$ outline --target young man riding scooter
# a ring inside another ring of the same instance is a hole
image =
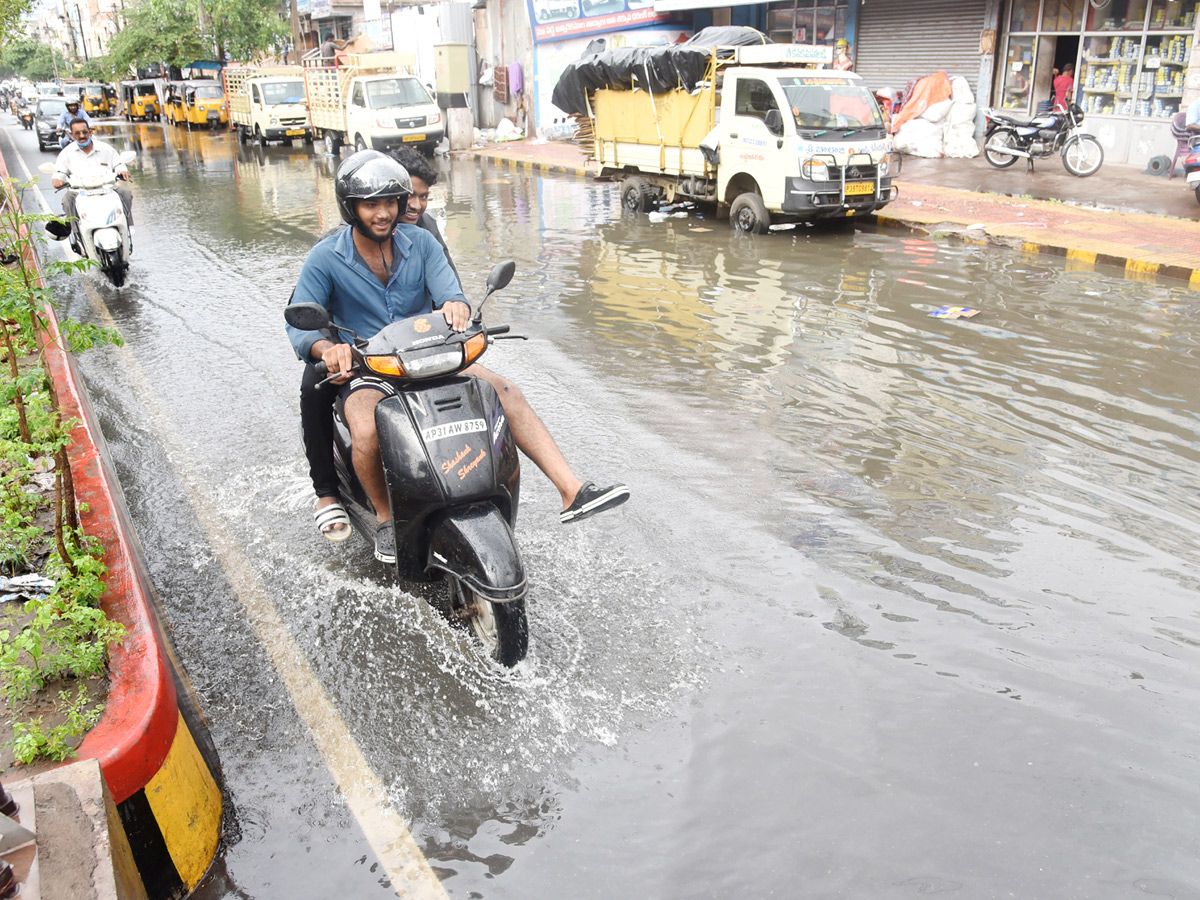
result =
[[[398,162],[377,151],[365,150],[354,154],[339,166],[334,187],[341,217],[351,227],[322,239],[308,254],[291,302],[314,302],[326,307],[335,323],[368,338],[391,322],[438,308],[452,329],[465,331],[471,312],[441,246],[428,231],[400,222],[414,188],[406,171]],[[375,428],[374,410],[386,389],[372,381],[351,376],[352,357],[349,344],[289,328],[289,336],[300,358],[307,362],[323,361],[339,386],[353,445],[352,464],[376,512],[375,558],[393,563],[395,542],[388,497]],[[545,426],[513,383],[476,364],[464,371],[489,383],[497,392],[517,445],[553,482],[563,501],[562,522],[572,522],[623,503],[630,494],[623,484],[600,488],[576,478]],[[348,537],[349,521],[343,506],[326,498],[317,515],[318,527],[333,540]],[[336,536],[325,528],[336,522],[343,527]]]

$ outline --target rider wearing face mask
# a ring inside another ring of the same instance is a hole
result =
[[[52,183],[55,188],[65,187],[72,179],[86,173],[99,172],[112,173],[119,179],[129,183],[130,178],[127,168],[120,160],[118,152],[109,144],[93,136],[89,123],[82,118],[75,118],[70,123],[70,133],[73,140],[58,154]],[[122,202],[127,223],[132,233],[132,191],[127,183],[118,183],[114,187]],[[63,195],[62,205],[64,216],[76,218],[76,191],[68,188]]]

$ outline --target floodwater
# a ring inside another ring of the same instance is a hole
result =
[[[532,580],[530,658],[513,672],[500,671],[376,562],[361,538],[336,547],[315,534],[297,432],[298,365],[283,334],[281,311],[313,239],[337,223],[329,159],[302,147],[240,150],[230,137],[120,124],[113,141],[144,150],[136,185],[137,242],[129,286],[118,293],[91,274],[63,288],[77,317],[112,317],[128,348],[95,350],[81,358],[174,634],[222,756],[230,811],[226,844],[200,898],[388,897],[392,892],[297,714],[238,594],[249,581],[266,595],[452,898],[905,898],[939,893],[972,898],[1200,898],[1200,466],[1200,294],[1066,267],[1062,260],[834,225],[744,239],[710,218],[622,214],[614,186],[445,161],[434,201],[469,297],[477,299],[490,266],[512,256],[518,275],[486,312],[531,340],[495,344],[484,363],[518,381],[582,477],[626,480],[634,497],[622,510],[568,528],[557,524],[557,493],[528,463],[517,532]],[[979,309],[969,320],[930,317],[944,304]]]

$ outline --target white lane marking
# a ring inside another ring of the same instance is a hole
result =
[[[191,474],[199,470],[185,443],[179,437],[130,348],[111,348],[121,357],[123,369],[164,444],[168,456],[180,476],[191,505],[254,630],[286,688],[295,711],[305,725],[397,895],[408,900],[450,900],[447,893],[398,813],[386,802],[385,787],[369,765],[334,704],[329,699],[247,558],[223,527],[223,512],[212,503],[207,485],[195,483]],[[100,294],[85,278],[82,283],[92,308],[104,326],[115,329],[115,323]]]
[[[26,181],[34,182],[34,177],[27,166],[25,161],[11,134],[6,129],[4,133],[13,149],[16,158],[24,174]],[[35,189],[36,195],[41,206],[46,214],[52,214],[52,210],[48,204],[41,189]]]

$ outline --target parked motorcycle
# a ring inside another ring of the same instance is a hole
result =
[[[1183,162],[1187,185],[1195,194],[1198,203],[1200,200],[1200,134],[1191,139],[1189,152],[1185,157]]]
[[[70,223],[57,220],[46,221],[46,231],[57,240],[69,239],[72,248],[78,255],[93,260],[115,287],[124,285],[132,251],[132,242],[121,199],[115,189],[115,174],[97,167],[95,171],[75,176],[67,186],[77,191],[75,203],[78,218]],[[124,151],[119,156],[120,162],[126,164],[136,158],[134,151]],[[56,170],[54,164],[46,163],[39,167],[40,171],[51,174]]]
[[[528,642],[525,569],[513,532],[518,507],[520,467],[516,446],[497,395],[487,382],[460,373],[479,358],[494,338],[509,331],[508,326],[483,327],[481,316],[485,299],[508,284],[516,268],[511,260],[497,265],[488,276],[486,293],[464,333],[452,332],[439,311],[391,323],[369,340],[332,323],[326,308],[314,303],[291,304],[284,310],[286,323],[304,332],[335,328],[353,338],[354,371],[388,386],[391,392],[376,406],[375,421],[395,530],[396,570],[403,581],[447,581],[450,617],[468,623],[489,654],[507,668],[525,658]],[[378,518],[352,467],[351,438],[340,400],[336,401],[334,450],[343,503],[363,534],[374,535]]]
[[[1098,171],[1103,162],[1103,148],[1093,135],[1078,132],[1084,118],[1084,112],[1077,104],[1071,103],[1066,110],[1059,109],[1031,119],[1012,115],[1001,110],[989,109],[985,112],[987,120],[983,150],[987,162],[996,168],[1005,168],[1014,164],[1019,157],[1028,160],[1028,170],[1033,171],[1033,159],[1047,158],[1059,152],[1067,172],[1079,177],[1087,177]]]

